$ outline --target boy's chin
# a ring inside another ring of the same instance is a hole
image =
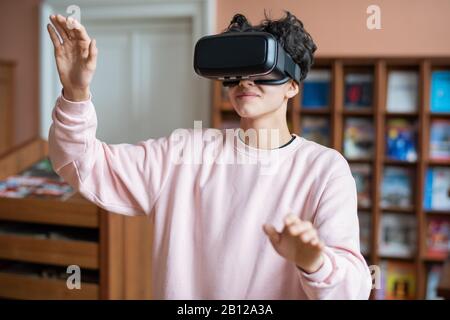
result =
[[[255,104],[251,104],[247,103],[249,104],[243,104],[235,106],[235,111],[237,112],[240,117],[247,118],[256,118],[263,114],[265,114],[264,113],[260,105]]]

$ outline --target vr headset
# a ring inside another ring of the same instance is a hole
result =
[[[195,71],[198,75],[203,77],[222,81],[224,86],[233,86],[239,84],[240,80],[248,79],[254,81],[255,84],[270,85],[276,85],[283,84],[292,79],[300,84],[300,67],[294,62],[290,56],[272,34],[265,32],[230,32],[216,35],[205,36],[198,40],[195,47],[194,58],[194,67]]]

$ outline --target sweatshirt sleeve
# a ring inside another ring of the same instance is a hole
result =
[[[113,145],[102,142],[96,138],[97,119],[95,110],[91,99],[81,102],[72,102],[67,100],[61,95],[57,100],[52,113],[53,122],[49,132],[49,157],[56,172],[75,189],[88,199],[108,211],[128,215],[142,215],[149,214],[162,188],[170,173],[170,161],[168,161],[169,143],[168,138],[151,139],[134,144],[117,144]]]
[[[325,244],[324,255],[324,263],[315,273],[309,274],[297,269],[303,287],[309,299],[369,299],[372,281],[369,269],[365,260],[360,251],[359,241],[359,226],[357,212],[357,200],[356,185],[347,162],[340,153],[334,150],[334,170],[329,174],[325,184],[318,196],[319,197],[317,209],[313,217],[312,223],[318,231],[319,236]]]

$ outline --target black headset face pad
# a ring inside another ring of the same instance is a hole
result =
[[[239,84],[241,82],[239,81],[248,80],[252,81],[257,85],[280,85],[284,84],[290,80],[292,79],[289,77],[287,77],[283,79],[272,80],[268,80],[258,79],[254,80],[250,79],[236,80],[228,80],[222,81],[222,85],[225,87],[233,87]]]

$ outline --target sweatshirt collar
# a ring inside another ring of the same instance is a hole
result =
[[[284,157],[294,152],[301,145],[302,139],[301,137],[294,133],[293,135],[295,139],[293,141],[281,148],[278,147],[273,149],[264,149],[253,147],[244,143],[239,135],[241,129],[237,129],[234,133],[234,144],[235,148],[238,152],[242,154],[253,158],[257,158],[264,159],[278,157]]]

